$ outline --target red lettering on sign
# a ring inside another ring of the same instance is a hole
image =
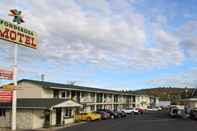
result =
[[[23,42],[23,40],[24,34],[23,34],[19,32],[17,33],[19,37],[19,42]]]
[[[0,29],[0,37],[10,38],[9,37],[9,29],[7,28],[6,27],[3,33]]]
[[[36,48],[36,44],[33,42],[35,42],[33,36],[31,39],[32,42],[31,45],[33,48]]]
[[[16,32],[11,30],[10,33],[10,39],[12,40],[16,40]]]
[[[26,39],[25,42],[28,46],[29,45],[31,44],[31,37],[30,37],[26,35],[25,36]]]

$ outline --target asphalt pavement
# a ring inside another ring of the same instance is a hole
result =
[[[121,119],[117,119],[105,120],[90,122],[83,124],[75,126],[59,129],[56,131],[197,131],[197,121],[192,120],[188,119],[178,118],[170,118],[166,112],[148,112],[150,113],[146,113],[143,115],[138,115]]]

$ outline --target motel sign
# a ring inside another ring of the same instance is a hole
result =
[[[12,95],[11,91],[6,91],[0,90],[0,102],[6,103],[10,103],[12,100]]]
[[[0,69],[0,79],[13,80],[13,71],[3,70],[5,69]]]
[[[0,39],[7,40],[5,41],[13,42],[20,45],[26,46],[32,48],[37,48],[37,37],[36,33],[30,30],[20,26],[7,21],[2,19],[0,19]]]

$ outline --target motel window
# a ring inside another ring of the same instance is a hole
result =
[[[65,92],[62,92],[61,95],[62,98],[65,98]]]
[[[118,95],[115,95],[114,98],[114,102],[117,103],[118,101]]]
[[[97,101],[98,103],[102,103],[102,94],[97,94]]]
[[[91,111],[94,111],[95,110],[95,106],[93,104],[91,107]]]
[[[66,108],[65,111],[64,117],[66,117],[67,118],[72,116],[72,109],[70,108]]]
[[[66,93],[67,98],[68,97],[70,96],[70,92],[68,90]]]
[[[137,97],[133,96],[133,102],[136,102],[136,98]]]
[[[95,97],[95,93],[91,93],[91,96],[92,98]]]
[[[101,110],[102,109],[102,105],[97,105],[97,110]]]
[[[86,93],[85,92],[81,92],[81,96],[84,97],[86,96]]]
[[[117,111],[118,107],[118,105],[114,105],[114,110]]]
[[[107,94],[104,94],[104,99],[108,98],[107,97]]]
[[[53,94],[54,98],[58,98],[59,96],[59,91],[58,90],[54,90]]]
[[[0,109],[0,117],[4,116],[4,118],[6,114],[4,109]]]

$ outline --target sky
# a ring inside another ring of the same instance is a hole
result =
[[[134,90],[146,88],[151,88],[163,86],[190,87],[196,87],[197,83],[197,12],[197,0],[60,0],[56,1],[52,0],[0,0],[0,18],[11,21],[12,19],[8,14],[10,9],[17,9],[22,11],[25,23],[20,25],[37,32],[39,41],[38,49],[34,49],[18,46],[18,80],[23,78],[41,80],[41,74],[45,74],[45,81],[58,82],[67,84],[73,81],[78,85],[117,90]],[[0,40],[0,68],[7,69],[12,69],[14,44]],[[0,80],[1,84],[9,81]]]

